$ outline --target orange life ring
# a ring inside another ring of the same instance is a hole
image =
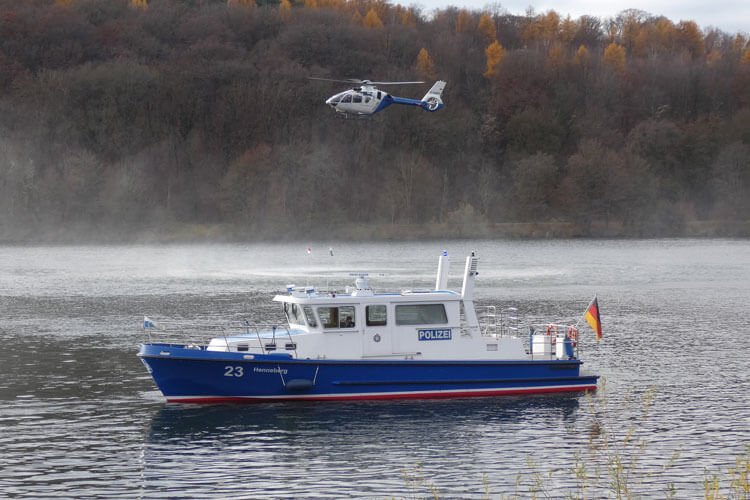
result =
[[[577,342],[578,334],[577,328],[573,327],[570,327],[567,333],[567,336],[571,341],[572,348],[577,346]]]

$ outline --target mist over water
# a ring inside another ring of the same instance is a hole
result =
[[[476,294],[477,304],[516,307],[524,330],[529,323],[576,322],[596,292],[605,333],[598,346],[587,326],[581,333],[583,370],[606,377],[607,423],[624,428],[637,422],[647,442],[639,467],[654,474],[641,489],[644,496],[663,497],[665,485],[673,481],[680,499],[702,495],[704,471],[726,470],[750,442],[750,361],[746,353],[746,318],[750,296],[750,243],[746,240],[680,240],[564,241],[458,241],[419,243],[315,244],[307,255],[308,244],[0,247],[0,427],[0,493],[12,497],[313,497],[318,498],[410,496],[403,470],[413,475],[418,468],[443,497],[482,495],[484,473],[491,492],[508,495],[517,491],[516,478],[528,485],[532,474],[528,459],[547,477],[550,497],[564,497],[576,483],[570,471],[576,450],[586,454],[590,421],[587,397],[576,395],[433,401],[191,406],[166,404],[136,355],[143,316],[209,325],[281,320],[280,308],[269,299],[292,283],[341,289],[354,283],[350,272],[369,272],[371,285],[377,290],[433,288],[438,254],[447,248],[452,258],[449,288],[460,289],[465,255],[474,250],[480,258]],[[641,421],[640,397],[654,385],[657,391],[646,421]],[[604,481],[591,496],[608,496]],[[662,467],[679,449],[679,455],[669,468]]]

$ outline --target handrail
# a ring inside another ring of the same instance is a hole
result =
[[[230,338],[235,337],[245,337],[251,341],[246,347],[252,351],[258,351],[263,354],[269,353],[263,340],[276,344],[277,340],[276,329],[283,328],[289,340],[289,344],[295,344],[293,349],[295,357],[297,356],[297,347],[290,330],[286,325],[282,326],[275,324],[258,324],[252,325],[245,319],[242,324],[236,326],[189,324],[159,323],[153,327],[143,327],[147,343],[162,343],[172,346],[184,346],[203,350],[207,349],[212,339],[223,339],[225,349],[229,351],[231,343]],[[270,333],[270,338],[260,336],[264,332]]]

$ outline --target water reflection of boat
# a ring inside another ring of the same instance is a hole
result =
[[[276,296],[273,300],[281,303],[289,326],[264,329],[247,327],[242,333],[217,335],[207,342],[182,338],[178,341],[150,341],[141,345],[139,355],[168,401],[183,402],[213,402],[282,400],[399,399],[510,395],[595,390],[597,375],[581,375],[574,331],[551,327],[530,331],[527,350],[524,342],[497,311],[492,307],[479,319],[473,303],[473,291],[478,261],[474,254],[467,257],[461,293],[447,289],[448,256],[446,252],[440,257],[435,289],[377,293],[370,288],[365,275],[358,275],[355,286],[344,293],[317,290],[312,287],[287,287],[288,294]],[[184,329],[162,331],[146,318],[144,325],[149,335],[186,333]]]
[[[231,404],[223,404],[206,406],[165,404],[154,413],[146,438],[148,442],[164,444],[171,442],[191,443],[220,438],[224,441],[257,441],[259,435],[293,441],[303,435],[309,440],[317,436],[323,441],[342,440],[342,446],[351,446],[356,435],[369,444],[373,435],[378,435],[385,440],[393,442],[424,434],[425,429],[430,429],[430,440],[439,440],[442,433],[448,442],[456,428],[466,431],[474,425],[477,432],[506,432],[509,426],[527,429],[527,421],[573,421],[580,404],[579,397],[570,393],[559,393],[501,398],[435,399],[427,401],[403,400],[383,402],[357,401],[343,406],[335,402],[321,402],[313,406],[302,402],[273,402],[245,407]]]

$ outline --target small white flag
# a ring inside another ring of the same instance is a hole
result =
[[[307,249],[307,253],[310,254],[311,254],[311,249],[309,246]]]

